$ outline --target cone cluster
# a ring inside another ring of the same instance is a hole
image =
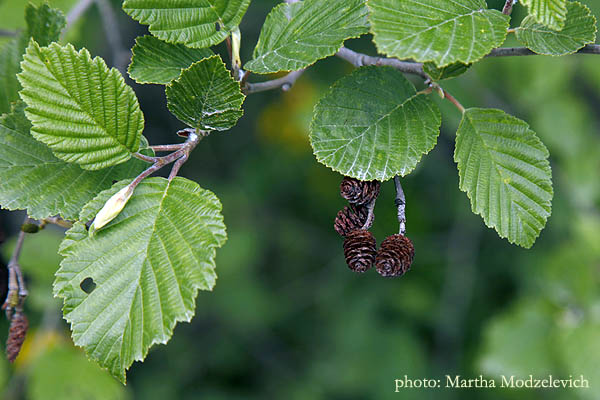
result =
[[[403,275],[409,270],[414,258],[415,252],[413,244],[409,238],[401,234],[390,235],[382,242],[378,251],[376,239],[369,230],[372,220],[367,227],[369,216],[369,208],[379,195],[381,185],[379,181],[363,181],[345,176],[340,185],[340,195],[350,203],[338,212],[334,224],[335,231],[344,238],[343,246],[346,263],[351,270],[360,273],[364,273],[375,265],[377,272],[383,277],[398,277]]]
[[[352,270],[359,273],[365,272],[374,265],[377,248],[376,238],[368,230],[373,220],[369,221],[369,208],[371,203],[375,201],[380,191],[380,182],[376,181],[371,181],[365,182],[354,178],[344,177],[340,185],[340,195],[350,203],[338,212],[334,224],[334,230],[344,238],[344,254],[347,265]]]

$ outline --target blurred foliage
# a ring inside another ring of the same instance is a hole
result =
[[[374,271],[358,276],[346,269],[342,254],[342,242],[331,227],[336,212],[345,204],[338,194],[339,176],[315,161],[307,140],[312,108],[327,87],[353,68],[339,59],[325,59],[309,69],[289,92],[256,93],[246,100],[244,116],[236,128],[203,141],[181,172],[217,194],[222,200],[230,240],[217,256],[218,283],[213,293],[200,293],[193,323],[179,325],[168,345],[154,348],[145,362],[132,366],[126,391],[93,364],[83,363],[84,356],[70,344],[67,325],[59,319],[59,303],[51,297],[50,281],[60,259],[54,254],[60,239],[59,231],[49,229],[27,238],[22,263],[31,291],[26,307],[33,328],[22,358],[13,367],[0,360],[0,383],[5,399],[51,399],[98,398],[245,400],[249,399],[334,400],[375,399],[600,399],[600,113],[600,56],[579,55],[562,58],[530,57],[485,59],[458,78],[442,84],[466,106],[497,107],[528,122],[550,149],[555,191],[552,216],[532,251],[509,245],[471,213],[467,197],[458,190],[458,178],[452,157],[454,136],[460,116],[452,106],[441,101],[444,127],[437,146],[403,182],[407,198],[408,233],[415,243],[417,255],[412,271],[399,280],[381,279]],[[444,379],[445,374],[467,377],[509,375],[549,375],[561,378],[583,374],[592,388],[581,390],[408,390],[394,394],[394,379],[404,377]],[[147,121],[146,135],[153,144],[172,143],[182,125],[167,111],[163,87],[134,85]],[[87,28],[68,34],[75,43],[111,60],[96,9],[90,9],[78,24]],[[248,61],[266,14],[276,1],[254,0],[242,24],[242,58]],[[379,241],[397,230],[393,183],[383,184],[373,231]],[[6,0],[0,3],[0,27],[20,27],[24,1]],[[120,28],[129,47],[145,30],[119,11]],[[14,237],[23,215],[1,212],[7,235]],[[376,54],[367,37],[347,43],[353,49]],[[583,1],[600,17],[600,0]],[[2,253],[6,261],[15,239],[5,244]],[[525,15],[516,5],[513,26]],[[8,327],[2,318],[0,339],[4,340]],[[71,385],[78,379],[86,380],[86,388]],[[487,2],[498,9],[505,2],[498,0]],[[518,45],[512,37],[505,45]]]

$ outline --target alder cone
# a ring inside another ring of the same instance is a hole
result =
[[[19,353],[24,342],[25,338],[28,328],[28,321],[26,317],[23,313],[17,312],[13,317],[10,324],[9,333],[8,338],[6,344],[6,354],[7,358],[10,362],[14,362]]]
[[[368,211],[367,207],[361,206],[346,206],[338,212],[334,224],[334,228],[337,233],[343,237],[347,236],[350,232],[363,227],[368,218]]]
[[[374,200],[379,195],[381,183],[377,180],[371,181],[361,181],[357,179],[348,177],[344,177],[340,185],[340,193],[342,197],[352,204],[362,205],[367,204]]]
[[[377,254],[375,263],[377,272],[384,277],[397,277],[401,276],[409,270],[413,260],[415,252],[414,247],[410,239],[403,235],[397,234],[388,237],[383,241]]]
[[[343,244],[345,259],[348,266],[353,271],[361,273],[365,272],[373,266],[376,255],[376,241],[371,232],[363,229],[357,229],[350,232],[346,237]]]

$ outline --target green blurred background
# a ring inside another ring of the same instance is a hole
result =
[[[14,366],[0,360],[0,399],[157,399],[288,399],[292,400],[429,399],[600,399],[600,57],[579,55],[561,58],[535,57],[485,59],[461,77],[443,85],[466,106],[497,107],[529,122],[550,150],[555,193],[552,216],[533,249],[527,250],[508,244],[471,212],[467,196],[458,190],[458,177],[452,157],[454,135],[461,115],[449,103],[440,101],[444,121],[438,145],[403,182],[407,198],[408,233],[417,249],[412,271],[400,279],[383,279],[373,271],[360,276],[348,270],[343,259],[341,238],[332,230],[332,221],[344,202],[337,193],[341,176],[316,162],[309,145],[308,132],[312,108],[327,87],[353,68],[336,58],[320,61],[303,75],[291,91],[253,94],[246,99],[244,116],[232,131],[214,134],[197,148],[181,173],[216,193],[222,199],[229,240],[217,257],[218,282],[214,291],[200,293],[193,323],[178,325],[169,344],[152,348],[145,362],[132,365],[125,388],[90,361],[71,343],[68,328],[60,316],[60,302],[51,297],[51,282],[61,259],[55,254],[63,232],[51,228],[27,238],[22,262],[31,293],[26,305],[32,327],[23,351]],[[582,390],[452,389],[405,390],[396,394],[394,379],[403,377],[440,379],[457,374],[469,378],[505,375],[575,377],[583,374],[592,387]],[[174,142],[181,123],[168,113],[162,85],[138,85],[128,80],[138,95],[146,120],[145,134],[153,145]],[[114,64],[116,59],[106,41],[98,10],[92,6],[64,38]],[[242,22],[242,58],[248,61],[268,10],[279,2],[254,0]],[[380,241],[397,230],[393,183],[385,182],[377,206],[373,232]],[[0,0],[0,28],[8,29],[23,27],[24,0]],[[120,10],[120,1],[112,1],[125,49],[131,49],[135,37],[147,31]],[[1,211],[3,261],[9,258],[22,214]],[[346,43],[348,47],[375,55],[368,37]],[[55,0],[49,4],[69,12],[75,0]],[[512,24],[518,24],[524,13],[522,6],[516,6]],[[600,16],[600,0],[583,1]],[[0,340],[5,340],[8,328],[5,319],[0,320]],[[504,2],[487,0],[490,6],[500,9]],[[512,36],[505,45],[518,45]]]

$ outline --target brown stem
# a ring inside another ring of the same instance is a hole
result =
[[[367,218],[364,224],[361,229],[366,230],[370,228],[374,220],[374,210],[376,201],[375,197],[367,206],[368,214]]]
[[[134,157],[147,162],[152,163],[156,163],[158,159],[157,157],[153,157],[142,154],[138,152],[134,153],[133,154]]]
[[[176,160],[169,175],[168,180],[171,181],[176,177],[182,165],[186,162],[188,158],[188,154],[185,154],[180,158]]]
[[[463,105],[447,91],[443,89],[444,97],[446,99],[456,106],[458,110],[462,113],[466,112],[465,111],[465,109]]]
[[[52,224],[59,226],[63,228],[69,229],[73,226],[72,222],[63,219],[59,217],[50,217],[43,219],[41,222],[40,228],[42,227],[42,223],[44,225],[49,223]]]
[[[226,38],[226,40],[227,52],[230,57],[230,62],[234,61],[233,60],[232,47],[231,41],[231,37],[229,34]],[[231,71],[232,76],[235,78],[234,71]],[[221,29],[223,29],[222,27]]]
[[[14,251],[8,264],[9,277],[8,292],[4,303],[2,307],[5,311],[8,319],[12,319],[13,312],[22,312],[24,301],[28,294],[18,260],[20,256],[24,242],[26,233],[24,231],[20,231]],[[29,216],[25,217],[24,224],[29,222]]]
[[[149,147],[156,152],[173,151],[175,151],[180,149],[185,145],[182,143],[178,144],[166,145],[154,145]]]
[[[188,135],[186,140],[183,144],[179,145],[177,150],[172,153],[162,157],[148,157],[155,161],[153,165],[144,171],[135,178],[130,185],[133,189],[144,179],[165,166],[176,161],[168,180],[172,180],[177,174],[181,166],[188,159],[189,155],[203,137],[207,134],[196,130],[192,131],[186,130]],[[178,146],[176,145],[167,145],[170,146]]]

